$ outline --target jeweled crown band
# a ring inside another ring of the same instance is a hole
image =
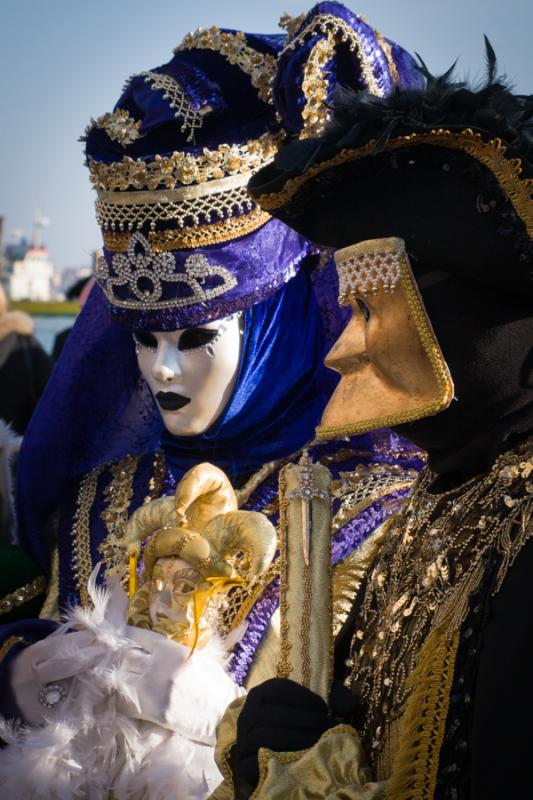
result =
[[[172,253],[154,253],[150,243],[143,235],[137,232],[131,236],[126,254],[115,254],[107,260],[103,255],[97,260],[95,274],[100,286],[112,304],[118,307],[133,309],[156,310],[170,307],[179,308],[206,302],[227,292],[237,285],[237,280],[227,269],[209,260],[205,255],[198,253],[190,254],[181,266]]]
[[[335,253],[335,259],[339,280],[339,303],[345,305],[349,303],[350,299],[359,294],[375,293],[380,290],[393,291],[398,284],[401,274],[401,265],[406,256],[404,243],[402,239],[393,237],[389,238],[365,241],[339,250]]]

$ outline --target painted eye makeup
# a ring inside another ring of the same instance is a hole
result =
[[[158,345],[156,337],[152,333],[143,331],[134,331],[133,336],[135,343],[140,346],[149,349],[156,350]]]
[[[186,352],[206,347],[213,342],[219,333],[219,329],[210,329],[197,327],[199,328],[190,328],[185,330],[180,337],[178,344],[178,349],[182,352]]]

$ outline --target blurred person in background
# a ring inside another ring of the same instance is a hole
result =
[[[34,322],[29,315],[21,311],[9,311],[5,292],[0,285],[0,418],[11,425],[16,434],[22,436],[52,371],[53,362],[34,336]]]
[[[76,281],[66,293],[66,299],[72,302],[77,301],[81,311],[89,295],[94,282],[94,277],[88,276]],[[52,358],[54,363],[58,361],[67,339],[72,329],[72,326],[69,327],[59,332],[55,338],[52,353]]]

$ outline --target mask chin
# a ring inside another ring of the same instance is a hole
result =
[[[437,414],[451,403],[454,393],[453,381],[427,314],[406,253],[403,240],[393,237],[366,241],[338,251],[335,256],[339,278],[341,305],[352,305],[352,318],[326,358],[325,365],[341,374],[341,379],[326,408],[317,431],[318,438],[324,440],[343,435],[355,435],[379,428],[395,426]]]

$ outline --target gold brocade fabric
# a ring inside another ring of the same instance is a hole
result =
[[[363,697],[367,711],[362,737],[378,778],[389,778],[399,748],[406,746],[401,733],[408,702],[413,691],[412,674],[419,664],[424,647],[437,630],[447,629],[447,642],[451,641],[467,616],[470,597],[486,578],[488,568],[494,570],[494,593],[498,591],[518,552],[533,532],[533,444],[531,440],[499,457],[489,472],[449,492],[435,494],[430,491],[435,477],[427,469],[422,473],[404,510],[390,523],[385,543],[369,575],[355,628],[351,654],[353,665],[352,679]]]
[[[266,749],[261,749],[259,755],[260,778],[257,790],[251,795],[251,800],[378,800],[383,797],[383,784],[372,782],[368,779],[368,771],[364,764],[364,756],[359,737],[354,729],[345,725],[340,725],[327,731],[313,748],[307,751],[292,753],[276,753]]]
[[[326,731],[314,747],[308,750],[289,753],[279,753],[264,748],[259,751],[260,776],[258,785],[249,800],[381,800],[384,796],[384,783],[371,782],[359,736],[354,729],[346,725],[340,725]],[[245,698],[239,698],[229,706],[217,732],[216,761],[225,779],[208,800],[236,800],[239,796],[234,787],[231,766],[231,751],[234,746],[236,723]]]

